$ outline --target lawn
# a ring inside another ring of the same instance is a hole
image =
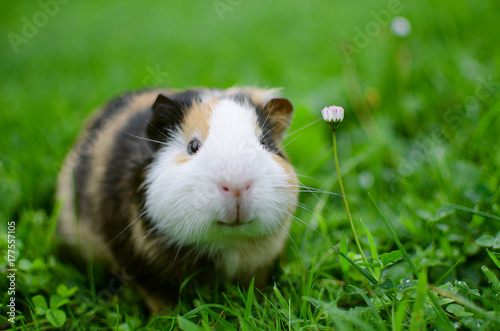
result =
[[[1,285],[0,324],[4,328],[85,330],[175,330],[351,330],[500,329],[500,51],[500,3],[494,0],[434,1],[389,0],[385,1],[252,1],[248,0],[184,1],[100,1],[42,0],[5,3],[0,12],[0,219]],[[227,283],[217,288],[196,287],[182,298],[170,316],[152,316],[126,279],[108,273],[97,263],[78,263],[61,252],[56,233],[58,205],[54,198],[56,178],[64,157],[91,111],[121,92],[155,86],[182,88],[205,86],[224,88],[234,86],[284,87],[282,94],[293,102],[296,116],[287,136],[286,149],[302,183],[300,203],[285,252],[280,259],[273,282],[259,290]],[[348,201],[366,262],[359,255],[343,204],[333,157],[331,130],[321,119],[320,109],[333,104],[345,107],[345,119],[336,132],[341,173]],[[15,259],[15,295],[10,290],[9,254]],[[7,252],[9,228],[15,238],[15,252]],[[8,323],[11,299],[15,298],[15,324]]]

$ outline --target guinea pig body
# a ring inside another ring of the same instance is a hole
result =
[[[297,178],[281,147],[282,134],[291,121],[292,107],[289,101],[276,96],[276,91],[251,88],[232,88],[227,90],[199,89],[180,92],[156,90],[128,94],[114,100],[93,116],[65,162],[60,174],[57,195],[63,202],[59,226],[60,234],[67,243],[79,247],[86,256],[103,259],[132,279],[152,311],[161,312],[165,305],[175,302],[180,285],[186,277],[198,271],[199,281],[213,281],[220,278],[246,283],[255,275],[257,283],[264,280],[267,270],[284,247],[297,198]]]

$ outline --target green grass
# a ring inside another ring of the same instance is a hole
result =
[[[64,321],[66,329],[171,330],[179,328],[186,330],[298,330],[349,329],[378,330],[467,329],[496,330],[500,328],[500,149],[500,70],[498,1],[312,1],[232,1],[236,4],[220,18],[213,1],[179,2],[154,0],[143,5],[138,2],[68,1],[15,52],[8,38],[8,33],[22,34],[23,26],[43,9],[37,1],[4,4],[0,13],[0,219],[0,253],[7,260],[7,222],[16,221],[16,326],[20,329],[50,329]],[[231,285],[212,288],[194,287],[194,293],[184,296],[170,316],[148,315],[144,305],[127,281],[105,273],[101,264],[79,265],[62,256],[55,233],[58,208],[53,198],[56,177],[64,157],[92,109],[121,92],[153,85],[176,87],[254,85],[285,88],[283,94],[294,102],[296,113],[286,147],[303,184],[314,189],[302,192],[293,228],[274,283],[258,290]],[[347,114],[337,133],[341,171],[351,211],[368,263],[363,263],[357,252],[341,198],[334,165],[330,129],[319,120],[321,107],[333,104],[344,106]],[[372,11],[386,10],[396,2],[399,13],[413,24],[410,37],[395,37],[386,24],[378,23]],[[7,262],[0,265],[0,325],[7,323]],[[379,32],[361,43],[356,31],[379,27]],[[347,59],[339,46],[348,42],[359,50]],[[109,287],[112,278],[123,286]]]

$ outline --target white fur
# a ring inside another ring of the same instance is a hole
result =
[[[173,162],[180,152],[187,156],[187,141],[178,133],[174,135],[174,139],[159,151],[146,176],[146,209],[148,214],[158,227],[170,240],[170,244],[195,244],[200,252],[211,254],[220,253],[232,248],[245,246],[247,238],[263,238],[278,232],[294,199],[294,195],[287,184],[288,176],[286,172],[260,144],[260,134],[255,111],[250,106],[243,106],[230,99],[223,99],[213,108],[207,140],[201,142],[201,149],[186,162],[179,165]],[[240,201],[242,212],[250,222],[238,227],[226,227],[216,223],[221,220],[229,221],[228,212],[236,203],[222,194],[219,185],[224,180],[236,185],[252,182],[250,194],[242,196]],[[201,140],[201,133],[195,137]]]

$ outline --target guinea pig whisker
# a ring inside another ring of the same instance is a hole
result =
[[[147,141],[153,142],[164,145],[169,145],[165,143],[160,141],[147,138],[134,135],[123,131],[123,133],[124,133],[133,137]]]
[[[299,178],[303,178],[311,180],[317,180],[317,178],[312,176],[305,175],[303,174],[297,173],[297,175]]]
[[[310,207],[304,204],[300,203],[297,203],[294,205],[302,209],[303,209],[312,213],[315,213],[315,211],[311,209],[310,208]]]
[[[284,225],[280,223],[280,225],[286,233],[296,250],[298,251],[298,247],[296,243],[289,232],[285,227]]]
[[[328,206],[316,193],[311,190],[309,190],[309,194],[310,193],[317,199],[319,203],[322,203],[323,207],[324,207],[328,210],[333,214],[334,214],[333,212]],[[301,182],[299,181],[297,182],[303,187],[307,189],[309,188]]]
[[[322,190],[320,189],[315,187],[309,186],[306,185],[299,181],[299,185],[296,186],[306,189],[313,190]]]
[[[331,192],[323,190],[317,189],[313,189],[305,188],[302,190],[297,190],[297,192],[306,193],[313,193],[311,192],[318,193],[331,195],[340,196],[341,198],[342,194],[341,193]]]
[[[270,133],[277,127],[280,125],[279,123],[275,125],[262,135],[262,138],[264,138]],[[260,129],[263,130],[263,127]]]
[[[316,229],[311,226],[311,225],[299,218],[295,216],[294,215],[287,212],[285,212],[286,215],[290,216],[297,221],[302,224],[306,227],[310,228],[313,231],[317,233],[324,239],[328,242],[328,238],[322,233]]]
[[[174,260],[174,262],[176,262],[180,252],[183,246],[182,242],[181,244],[180,242],[179,247],[176,253]]]
[[[157,131],[157,132],[163,136],[168,139],[169,137],[162,131],[157,128],[152,124],[151,123],[148,125],[152,125],[150,126]]]
[[[310,193],[317,193],[333,195],[337,196],[342,197],[342,194],[337,192],[333,192],[316,188],[306,186],[302,184],[299,187],[303,188],[305,190],[298,190],[299,192]],[[350,196],[351,195],[347,195],[346,193],[346,197]],[[351,196],[352,197],[352,194]]]
[[[138,220],[147,213],[145,211],[139,215],[136,219],[129,224],[119,233],[110,241],[103,247],[99,253],[106,248],[120,236],[127,230]]]
[[[277,150],[276,154],[280,152],[287,146],[295,140],[300,137],[300,135],[296,137],[289,141],[279,149]]]
[[[323,216],[323,215],[315,210],[309,208],[309,206],[303,205],[296,204],[298,205],[295,205],[299,208],[303,209],[309,212],[314,215],[319,216]]]
[[[298,187],[302,188],[308,191],[308,192],[313,194],[314,195],[316,188],[313,188],[306,185],[301,182],[302,181],[297,180],[298,184],[299,184]]]
[[[297,133],[313,125],[322,120],[323,119],[319,118],[318,119],[311,122],[294,131],[287,134],[287,137],[289,137],[296,134]]]
[[[294,192],[299,192],[310,193],[314,192],[315,193],[329,194],[331,195],[342,196],[341,193],[333,192],[313,187],[308,186],[299,181],[299,185],[290,185],[290,187],[294,187],[301,188],[297,190]],[[314,178],[304,175],[298,174],[298,177],[302,177],[311,179],[315,179]]]
[[[302,224],[306,226],[307,227],[309,227],[314,230],[308,223],[294,215],[285,211],[284,213],[297,221]]]
[[[148,235],[152,233],[157,230],[160,226],[158,223],[157,225],[156,225],[153,227],[147,230],[142,233],[144,235]]]
[[[271,113],[272,112],[268,112],[265,119],[264,120],[263,124],[261,125],[261,129],[262,131],[265,126],[269,117],[270,117]]]
[[[292,204],[297,207],[307,211],[313,214],[320,215],[321,217],[321,214],[320,214],[314,210],[310,208],[310,206],[300,203],[297,202],[297,203]]]

